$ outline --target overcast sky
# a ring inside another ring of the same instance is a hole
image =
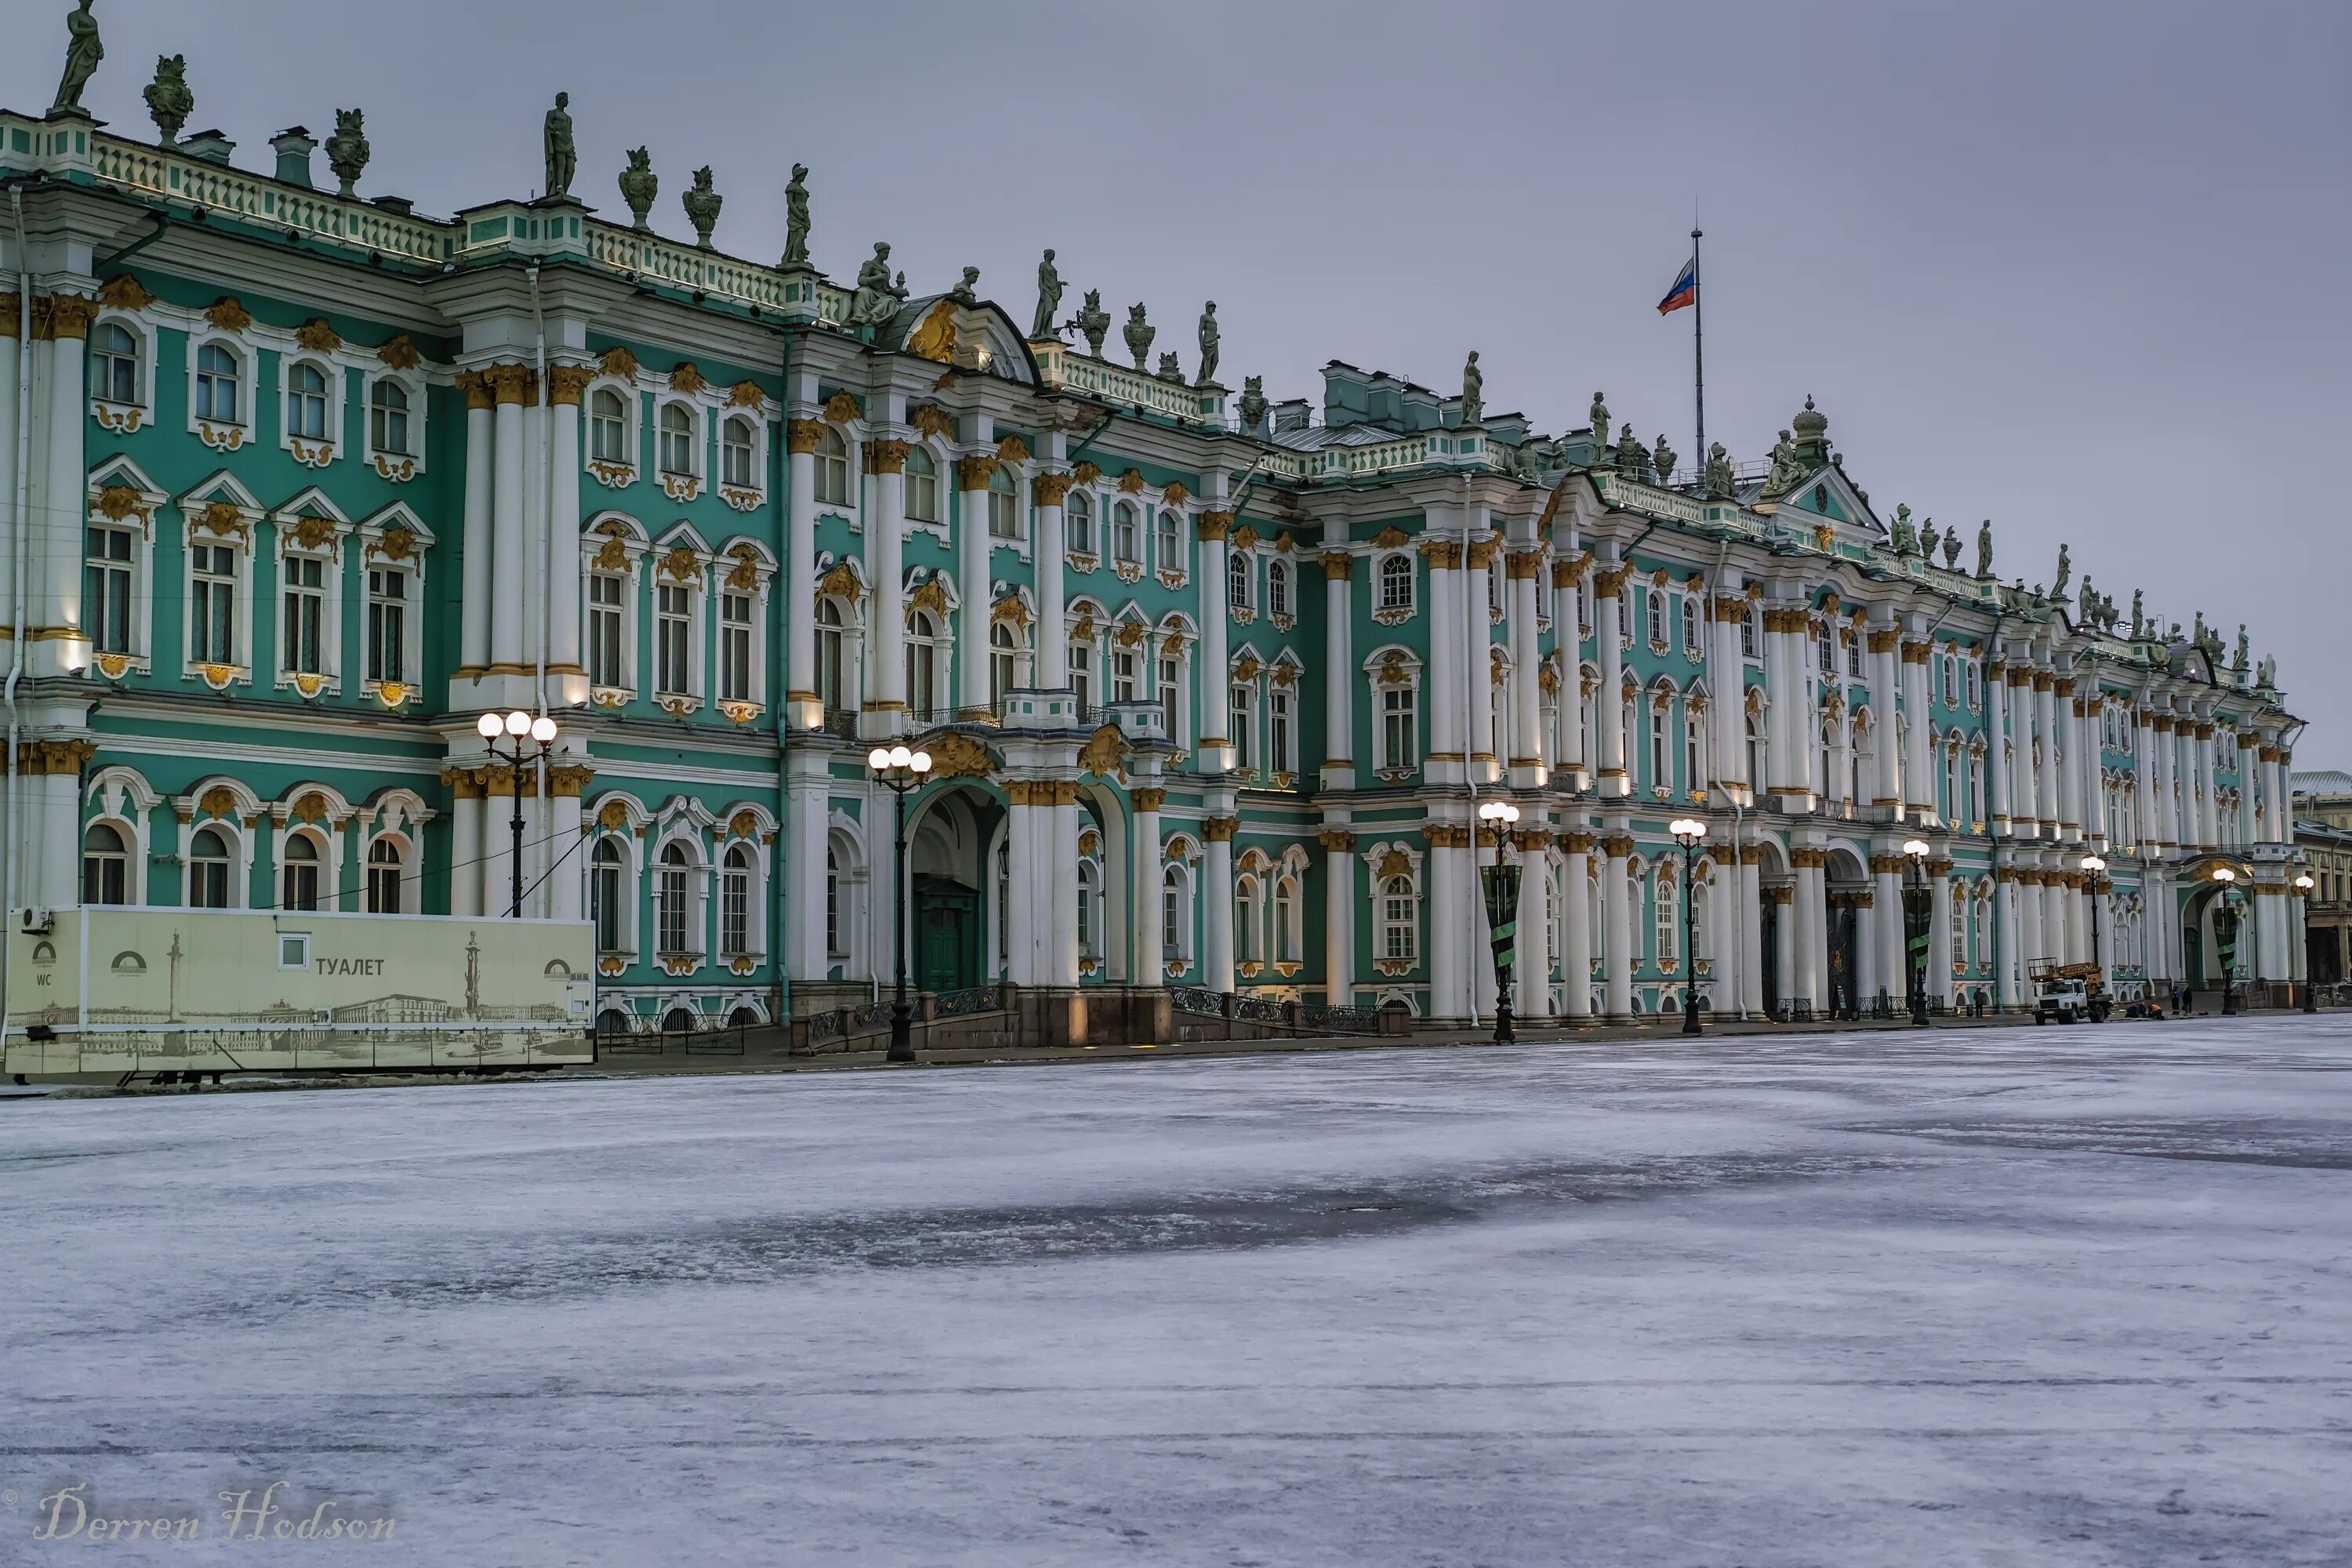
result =
[[[268,135],[299,121],[323,136],[337,107],[364,106],[374,156],[362,191],[404,195],[433,214],[537,188],[540,119],[554,89],[571,90],[581,156],[574,193],[626,222],[614,179],[629,147],[649,145],[662,185],[656,224],[690,239],[677,195],[707,162],[726,201],[719,247],[773,260],[790,162],[811,164],[816,262],[840,280],[884,237],[918,293],[946,288],[964,264],[1025,325],[1040,246],[1056,246],[1069,308],[1092,286],[1118,317],[1139,300],[1189,365],[1201,301],[1218,300],[1225,382],[1263,373],[1270,397],[1319,396],[1318,365],[1334,356],[1454,390],[1465,349],[1480,349],[1490,410],[1523,410],[1547,433],[1579,426],[1595,387],[1619,417],[1692,455],[1691,315],[1654,313],[1685,254],[1695,205],[1706,234],[1707,430],[1742,461],[1759,458],[1810,392],[1874,503],[1965,525],[1993,519],[2000,575],[2047,583],[2060,542],[2120,605],[2137,585],[2165,619],[2252,623],[2255,655],[2276,653],[2291,709],[2310,721],[2297,766],[2352,765],[2352,532],[2346,499],[2352,6],[2331,5],[1655,5],[1591,9],[1557,4],[783,5],[758,0],[409,0],[394,8],[284,0],[98,0],[109,57],[85,101],[132,135],[152,135],[140,94],[158,53],[185,52],[198,128],[219,124],[250,169],[269,166]],[[62,56],[64,0],[19,0],[0,100],[45,107]]]

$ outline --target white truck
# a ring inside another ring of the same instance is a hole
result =
[[[2029,975],[2034,985],[2034,1015],[2037,1025],[2052,1023],[2073,1024],[2086,1020],[2103,1024],[2110,1015],[2111,998],[2106,994],[2098,965],[2091,963],[2061,964],[2050,960],[2033,960],[2029,965]]]

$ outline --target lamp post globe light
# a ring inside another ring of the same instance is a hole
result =
[[[2101,964],[2099,905],[2105,896],[2102,880],[2108,863],[2104,857],[2093,853],[2083,856],[2079,868],[2088,876],[2093,900],[2092,917],[2090,922],[2091,961],[2095,968]]]
[[[2312,876],[2308,871],[2297,874],[2292,885],[2303,900],[2305,932],[2309,931],[2311,896],[2315,884]],[[2302,1010],[2307,1014],[2316,1014],[2318,1010],[2315,987],[2307,959]],[[2306,934],[2305,944],[2307,952],[2308,938]]]
[[[2211,878],[2221,888],[2215,919],[2215,933],[2223,980],[2222,1016],[2234,1016],[2239,1010],[2233,984],[2235,963],[2238,915],[2231,901],[2236,879],[2236,870],[2227,866],[2214,868]]]
[[[521,782],[524,769],[543,761],[551,753],[559,731],[555,720],[542,713],[536,717],[518,708],[504,714],[487,710],[478,718],[476,728],[492,759],[513,769],[510,826],[510,904],[508,918],[521,918],[524,822]],[[503,737],[509,742],[509,749],[502,751],[498,742]]]
[[[1669,832],[1683,850],[1683,947],[1685,975],[1683,1035],[1698,1035],[1702,1033],[1697,986],[1697,958],[1695,947],[1695,853],[1706,836],[1706,825],[1698,819],[1686,817],[1675,820],[1669,826]]]
[[[917,1060],[911,1043],[911,1012],[907,992],[907,889],[910,880],[906,870],[906,803],[908,795],[924,784],[933,763],[928,752],[899,745],[870,749],[866,761],[876,781],[893,792],[895,815],[894,960],[894,995],[887,1061],[909,1064]]]
[[[1926,977],[1928,925],[1932,910],[1931,893],[1927,881],[1927,861],[1931,850],[1927,842],[1916,837],[1906,841],[1901,847],[1907,868],[1903,894],[1906,919],[1907,998],[1911,1023],[1916,1027],[1929,1025]]]
[[[1497,994],[1494,1043],[1514,1043],[1511,983],[1515,954],[1517,905],[1521,867],[1505,865],[1502,847],[1504,838],[1521,816],[1519,809],[1508,801],[1492,800],[1480,805],[1477,816],[1496,834],[1495,863],[1485,879]]]

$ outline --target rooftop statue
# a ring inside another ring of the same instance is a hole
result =
[[[64,110],[79,110],[82,92],[105,54],[97,24],[91,13],[92,0],[79,0],[77,8],[68,15],[68,46],[61,80],[49,113],[53,115]]]
[[[948,299],[961,306],[972,307],[978,304],[976,287],[980,275],[980,268],[972,266],[963,268],[961,280],[948,291]]]
[[[568,92],[559,92],[544,119],[543,140],[545,168],[545,197],[567,196],[576,171],[576,153],[572,119],[568,113]]]
[[[1668,484],[1679,457],[1670,447],[1664,435],[1661,433],[1657,437],[1652,455],[1658,482],[1662,485]]]
[[[1921,531],[1918,542],[1918,555],[1925,565],[1932,566],[1938,542],[1938,534],[1930,518]]]
[[[1483,421],[1483,374],[1478,367],[1478,352],[1474,350],[1468,353],[1463,371],[1461,400],[1461,425],[1465,426],[1478,425]]]
[[[1175,384],[1181,385],[1184,380],[1179,355],[1173,351],[1168,351],[1161,353],[1156,374],[1157,379]]]
[[[1989,579],[1991,575],[1993,551],[1990,522],[1988,518],[1980,525],[1977,542],[1977,564],[1976,576],[1979,579]]]
[[[2246,624],[2241,623],[2237,635],[2233,668],[2242,672],[2247,669],[2249,662],[2249,642]]]
[[[1263,377],[1259,375],[1245,376],[1244,389],[1239,400],[1238,408],[1243,429],[1256,430],[1265,418],[1268,405],[1263,392]]]
[[[1650,479],[1650,454],[1634,435],[1630,421],[1622,426],[1616,451],[1616,461],[1619,470],[1636,481],[1646,482]]]
[[[888,263],[890,246],[886,242],[876,242],[873,256],[859,268],[848,314],[844,324],[852,329],[877,326],[892,319],[906,296],[903,281],[894,285]]]
[[[1064,286],[1054,265],[1056,251],[1050,247],[1044,250],[1037,272],[1038,299],[1030,335],[1031,341],[1042,341],[1055,336],[1054,317],[1063,292]]]
[[[186,84],[184,56],[158,57],[154,80],[143,90],[143,97],[160,133],[163,146],[170,147],[177,145],[177,134],[193,111],[194,98]]]
[[[2053,595],[2063,597],[2066,584],[2071,577],[2071,564],[2069,546],[2062,541],[2052,591]]]
[[[698,247],[707,249],[712,248],[712,237],[724,198],[714,190],[712,166],[705,165],[695,172],[689,188],[681,195],[681,203],[698,236]]]
[[[1945,533],[1942,548],[1947,570],[1956,570],[1958,560],[1963,547],[1963,542],[1958,528],[1955,527]]]
[[[2086,574],[2081,584],[2077,598],[2077,619],[2080,624],[2095,624],[2097,608],[2097,598],[2091,578]]]
[[[1761,490],[1762,499],[1775,499],[1795,489],[1805,476],[1805,471],[1791,442],[1790,430],[1784,428],[1778,432],[1778,438],[1769,454],[1770,468]]]
[[[658,191],[658,178],[651,169],[649,148],[641,147],[628,152],[627,164],[618,177],[619,189],[633,216],[635,228],[642,232],[649,228],[648,216]]]
[[[1735,496],[1735,480],[1732,463],[1723,444],[1719,442],[1712,444],[1705,464],[1703,484],[1706,494],[1709,499],[1728,500]]]
[[[2131,632],[2134,639],[2137,640],[2143,637],[2147,629],[2143,608],[2143,590],[2135,589],[2131,602]]]
[[[1157,331],[1147,322],[1145,304],[1139,302],[1130,308],[1129,319],[1123,330],[1125,342],[1134,360],[1135,369],[1144,371],[1152,341]]]
[[[1597,390],[1593,395],[1588,414],[1589,426],[1593,436],[1593,443],[1596,452],[1607,445],[1611,416],[1602,393]]]
[[[340,181],[339,196],[346,200],[354,197],[356,184],[371,157],[371,149],[363,132],[362,110],[336,110],[336,131],[324,143],[330,167]]]
[[[1906,503],[1898,503],[1890,531],[1892,550],[1898,556],[1908,556],[1916,545],[1916,535],[1910,520],[1910,510]]]
[[[2259,664],[2256,676],[2256,686],[2267,689],[2275,688],[2275,656],[2266,656]]]
[[[805,182],[809,171],[806,165],[794,163],[785,191],[787,216],[787,239],[781,264],[785,267],[806,266],[809,262],[807,242],[811,227],[810,199]]]
[[[1087,340],[1087,352],[1098,359],[1102,358],[1103,340],[1110,335],[1110,312],[1102,308],[1102,289],[1090,288],[1087,292],[1087,302],[1078,308],[1078,333]]]
[[[1198,338],[1201,353],[1201,364],[1196,385],[1213,385],[1220,355],[1220,333],[1215,316],[1216,304],[1213,300],[1205,301],[1204,310],[1198,322]]]

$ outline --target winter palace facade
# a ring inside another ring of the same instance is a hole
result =
[[[489,204],[443,221],[313,179],[308,135],[282,133],[272,174],[236,168],[220,134],[138,142],[73,110],[0,116],[0,465],[13,907],[119,902],[508,914],[519,795],[525,914],[593,920],[606,1027],[673,1026],[833,1007],[889,982],[894,881],[909,900],[915,980],[937,993],[1001,982],[1099,1006],[1169,985],[1464,1019],[1495,1005],[1477,862],[1520,862],[1520,1015],[1622,1018],[1675,1008],[1693,983],[1717,1012],[1817,1011],[1904,995],[1903,843],[1930,845],[1929,989],[1945,1005],[2019,1002],[2032,959],[2100,960],[2124,987],[2217,982],[2217,903],[2250,905],[2242,972],[2285,981],[2302,952],[2284,781],[2295,727],[2264,667],[2105,602],[2009,584],[1873,507],[1808,398],[1765,468],[1675,460],[1598,426],[1548,438],[1482,401],[1334,361],[1318,399],[1274,403],[1146,354],[1154,327],[1131,311],[1118,355],[1097,300],[1056,325],[1057,278],[1016,318],[964,285],[926,295],[868,260],[856,288],[603,219],[571,196]],[[919,738],[939,764],[909,807],[905,863],[865,756],[874,742]],[[516,707],[559,721],[552,754],[517,770],[484,753],[477,716]],[[1709,829],[1689,880],[1666,824],[1688,814]],[[1522,814],[1499,844],[1475,814],[1499,797]]]

